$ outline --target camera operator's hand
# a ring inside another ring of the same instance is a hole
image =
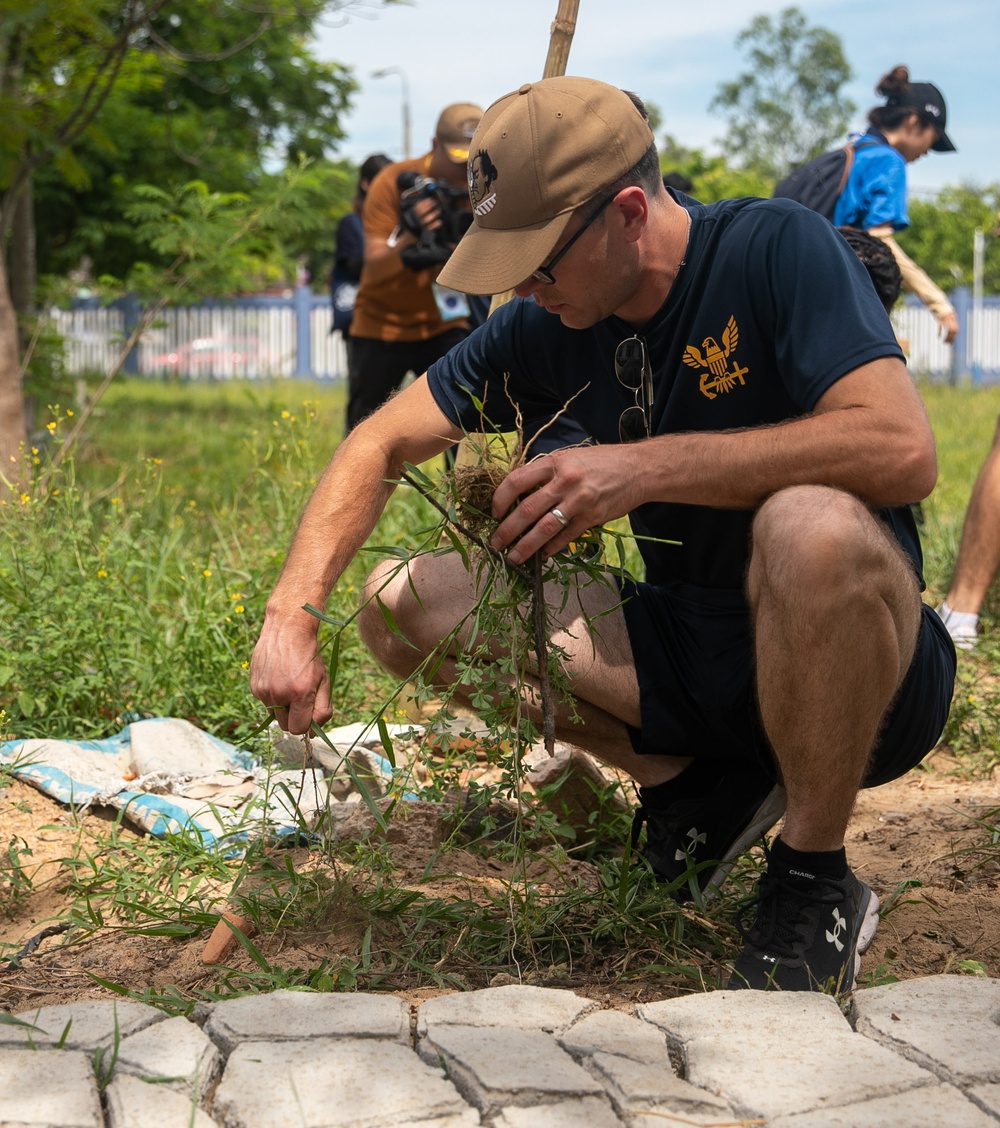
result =
[[[433,232],[442,225],[442,209],[436,198],[416,195],[408,199],[404,196],[400,208],[400,223],[403,228],[418,237],[425,231]]]

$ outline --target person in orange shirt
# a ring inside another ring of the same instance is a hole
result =
[[[438,272],[471,220],[466,169],[470,140],[483,113],[480,107],[469,102],[446,106],[438,120],[430,151],[423,156],[386,165],[372,180],[362,213],[365,243],[364,263],[354,309],[348,376],[347,432],[382,404],[396,391],[409,371],[419,375],[470,333],[469,306],[464,296],[436,285]]]

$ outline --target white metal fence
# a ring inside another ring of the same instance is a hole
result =
[[[165,308],[146,334],[125,369],[143,376],[191,379],[247,379],[300,376],[335,378],[346,376],[346,353],[340,333],[330,333],[330,312],[327,298],[307,292],[292,299],[253,300],[227,304]],[[956,301],[962,329],[954,348],[941,341],[938,323],[914,298],[897,307],[891,318],[906,351],[911,372],[937,380],[1000,381],[1000,299],[990,298],[977,310],[967,300]],[[65,342],[67,370],[72,374],[106,370],[118,359],[129,325],[129,311],[120,307],[53,310],[53,323]]]
[[[327,301],[314,302],[306,312],[307,348],[300,348],[299,312],[288,300],[280,304],[267,303],[173,307],[163,310],[143,336],[126,369],[135,374],[152,377],[176,377],[184,379],[234,379],[285,378],[300,375],[327,378],[346,377],[346,352],[341,333],[330,333],[331,318]],[[117,306],[51,311],[53,325],[64,340],[67,370],[73,375],[106,370],[118,361],[129,329],[127,309]],[[307,352],[305,367],[301,351]]]

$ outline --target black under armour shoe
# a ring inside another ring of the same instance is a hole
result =
[[[853,987],[860,968],[860,956],[874,936],[878,923],[878,899],[866,884],[858,880],[849,869],[843,879],[792,869],[784,872],[776,867],[760,877],[756,897],[740,908],[735,921],[746,942],[727,985],[729,989],[846,992]],[[744,922],[751,909],[757,910],[748,928]]]
[[[646,827],[646,842],[641,854],[672,897],[679,901],[698,900],[712,896],[725,879],[738,856],[745,851],[780,819],[785,809],[784,790],[754,764],[731,763],[713,765],[696,762],[684,775],[693,770],[709,780],[703,793],[683,796],[665,805],[653,805],[647,798],[650,789],[640,789],[640,805],[633,814],[632,845],[635,850],[644,823]]]

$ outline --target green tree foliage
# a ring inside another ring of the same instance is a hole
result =
[[[666,134],[659,146],[661,168],[681,173],[692,181],[692,193],[700,202],[709,203],[723,199],[751,196],[769,197],[773,188],[773,180],[752,167],[737,167],[729,163],[724,156],[706,154],[703,150],[686,148],[678,143],[672,136]]]
[[[898,242],[946,292],[958,284],[971,289],[973,283],[973,246],[975,229],[982,229],[986,235],[983,284],[985,293],[1000,293],[1000,244],[995,234],[1000,226],[1000,184],[992,184],[982,190],[970,184],[944,188],[933,200],[909,199],[908,208],[910,227],[898,235]]]
[[[253,193],[268,186],[268,167],[281,168],[292,154],[321,155],[341,139],[340,119],[355,84],[343,66],[316,62],[309,53],[310,30],[324,14],[350,8],[357,0],[64,0],[6,0],[0,10],[0,477],[18,480],[26,431],[20,367],[26,341],[19,341],[15,310],[30,311],[35,282],[33,214],[38,213],[43,262],[48,270],[67,270],[87,254],[98,268],[123,276],[140,255],[124,214],[133,188],[146,182],[174,192],[199,180],[209,193]],[[343,167],[326,180],[348,194]],[[8,281],[8,264],[16,264],[12,287]],[[317,199],[323,179],[312,174]],[[370,0],[370,6],[397,0]],[[30,199],[37,184],[37,205]]]
[[[335,7],[326,0],[260,5],[230,0],[173,0],[136,35],[105,104],[68,157],[41,169],[35,183],[39,267],[45,273],[64,273],[77,267],[85,255],[97,273],[124,277],[138,252],[125,214],[134,185],[148,183],[171,191],[196,178],[219,192],[253,192],[268,176],[266,169],[280,168],[304,155],[318,160],[334,150],[343,136],[341,121],[357,84],[347,69],[338,63],[322,63],[312,58],[307,45],[311,29],[323,11]],[[350,175],[331,178],[338,189],[336,203],[346,204],[351,192],[336,184]]]
[[[841,88],[852,76],[839,37],[826,29],[809,27],[803,14],[795,7],[784,8],[776,21],[767,15],[757,15],[736,39],[736,46],[748,50],[750,68],[731,81],[721,84],[710,105],[729,121],[724,146],[736,166],[752,167],[776,180],[796,165],[823,151],[843,135],[856,105],[841,96]]]

